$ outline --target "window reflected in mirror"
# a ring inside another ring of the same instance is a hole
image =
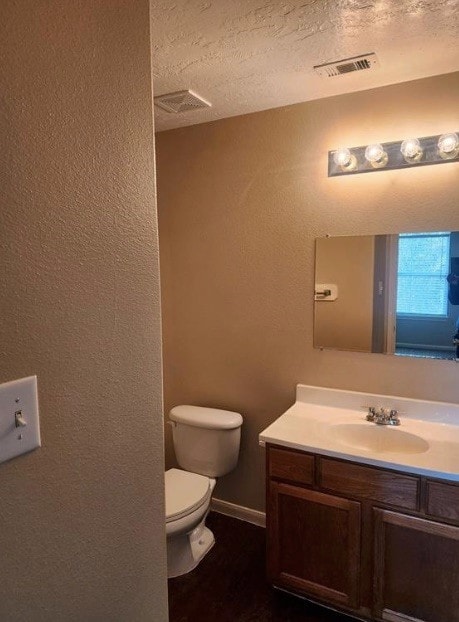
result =
[[[407,356],[449,359],[459,359],[459,232],[441,231],[382,235],[329,237],[316,240],[316,251],[314,331],[314,346],[320,348],[383,353]]]

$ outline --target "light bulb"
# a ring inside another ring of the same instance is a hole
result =
[[[438,141],[438,149],[440,156],[444,159],[450,159],[454,158],[458,155],[459,151],[459,136],[455,133],[451,133],[447,134],[441,135]]]
[[[365,153],[365,158],[370,162],[377,162],[381,160],[384,156],[384,151],[383,147],[379,144],[373,144],[366,147]]]
[[[350,163],[351,155],[350,150],[347,148],[340,148],[334,152],[333,159],[335,163],[339,166],[345,166]]]
[[[333,156],[333,160],[336,165],[340,167],[344,171],[351,171],[356,169],[357,162],[355,156],[351,154],[350,150],[347,148],[340,148],[334,152]]]
[[[408,162],[415,162],[420,160],[423,154],[423,150],[418,139],[414,138],[415,139],[407,139],[402,142],[400,150],[404,158]]]
[[[366,160],[370,163],[373,168],[381,168],[386,165],[388,160],[388,156],[381,144],[373,144],[366,147],[365,156]]]

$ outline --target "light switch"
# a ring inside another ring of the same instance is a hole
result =
[[[6,383],[0,384],[0,462],[4,462],[41,446],[39,422],[37,379],[36,375]]]

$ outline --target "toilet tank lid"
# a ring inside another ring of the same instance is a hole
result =
[[[181,405],[172,408],[169,415],[170,420],[192,426],[210,429],[230,429],[239,428],[243,422],[242,416],[238,413],[219,409],[187,405]]]

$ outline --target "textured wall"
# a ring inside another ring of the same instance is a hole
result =
[[[0,621],[5,622],[159,622],[167,619],[163,493],[163,458],[160,333],[148,0],[34,1],[3,0],[1,12],[2,70],[1,225],[0,382],[36,373],[38,377],[43,448],[0,466]]]
[[[397,231],[458,229],[459,163],[337,178],[327,178],[327,151],[343,144],[352,146],[458,129],[459,73],[297,105],[157,134],[159,213],[164,315],[165,393],[166,408],[179,403],[204,404],[240,411],[245,417],[241,458],[237,470],[219,481],[215,496],[254,508],[264,507],[264,454],[257,444],[257,434],[294,401],[295,383],[302,382],[331,387],[387,393],[413,397],[455,401],[459,400],[458,366],[450,362],[411,359],[375,354],[314,350],[312,344],[314,261],[314,238],[321,236],[385,233]]]

